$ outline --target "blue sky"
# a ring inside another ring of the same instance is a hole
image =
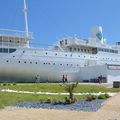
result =
[[[33,32],[34,34],[34,38],[33,42],[38,44],[41,45],[45,44],[46,45],[50,45],[57,42],[57,40],[68,36],[72,36],[76,35],[82,38],[86,38],[90,37],[90,28],[93,26],[99,25],[103,27],[103,29],[104,37],[107,38],[107,42],[111,44],[116,42],[120,40],[120,0],[27,0],[28,8],[29,27],[29,31]],[[13,29],[24,30],[24,19],[22,10],[23,8],[23,0],[1,0],[0,11],[0,28]]]

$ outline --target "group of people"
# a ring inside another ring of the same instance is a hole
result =
[[[62,76],[62,81],[63,83],[68,82],[67,74]]]

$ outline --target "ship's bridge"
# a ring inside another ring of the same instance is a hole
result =
[[[84,39],[74,38],[70,37],[72,38],[66,38],[59,41],[58,44],[64,51],[69,52],[75,52],[79,53],[77,52],[84,53],[93,54],[97,54],[98,52],[107,53],[105,52],[110,53],[114,53],[118,54],[118,49],[113,48],[111,45],[100,43],[102,42],[97,41],[92,38],[88,39]]]
[[[32,33],[28,33],[28,34],[27,36],[26,32],[22,31],[12,30],[4,29],[0,29],[0,46],[3,47],[29,47],[29,42],[32,38]]]

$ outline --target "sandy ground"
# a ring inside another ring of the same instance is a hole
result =
[[[23,108],[19,109],[5,109],[0,111],[0,120],[120,120],[120,93],[112,97],[103,103],[103,107],[99,110],[96,112],[79,112],[71,111],[55,110],[38,109],[27,109]]]

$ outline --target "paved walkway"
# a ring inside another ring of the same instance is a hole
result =
[[[103,103],[103,107],[94,114],[93,114],[92,118],[94,119],[92,120],[120,120],[120,93],[119,93],[114,96],[110,98]]]
[[[4,92],[13,93],[20,93],[29,94],[33,94],[46,95],[69,95],[69,93],[60,93],[46,92],[36,92],[24,91],[20,91],[8,89],[1,89],[0,92]],[[90,94],[95,95],[106,94],[104,93],[98,92],[100,93],[74,93],[74,95],[89,95]],[[107,94],[110,94],[108,95],[113,96],[117,94],[116,92],[112,93],[108,92]]]

